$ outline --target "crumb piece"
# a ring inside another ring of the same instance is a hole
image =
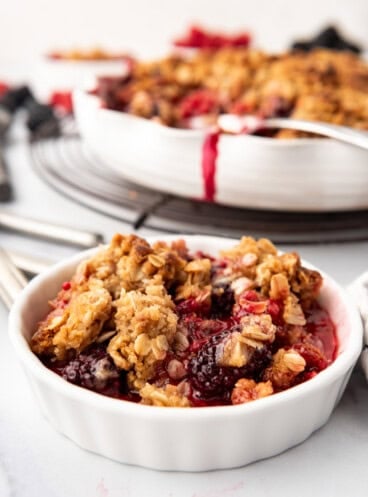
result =
[[[272,276],[270,282],[270,290],[269,295],[271,299],[278,300],[285,300],[289,296],[290,292],[290,288],[289,283],[287,277],[283,274],[278,273]]]
[[[174,335],[174,339],[172,345],[173,350],[176,352],[183,352],[188,349],[189,345],[189,341],[187,337],[187,331],[183,329],[183,330],[179,331]]]
[[[238,380],[234,387],[232,391],[231,397],[231,401],[233,405],[241,404],[245,403],[265,397],[269,396],[273,394],[273,389],[272,385],[270,381],[256,383],[255,381],[250,379],[243,378]]]
[[[266,255],[272,254],[276,255],[277,251],[274,245],[269,240],[263,239],[259,239],[258,241],[251,237],[242,237],[240,243],[229,249],[224,251],[221,251],[220,254],[228,264],[228,272],[249,278],[249,279],[254,280],[256,275],[256,266],[262,261]]]
[[[218,347],[216,355],[216,363],[221,366],[230,367],[243,367],[247,365],[251,359],[256,349],[260,349],[266,345],[273,342],[275,338],[276,327],[272,322],[271,316],[265,314],[261,315],[250,315],[244,316],[241,320],[241,331],[233,331],[224,342],[223,347]]]
[[[180,380],[184,378],[186,376],[187,372],[185,366],[182,362],[177,359],[171,359],[168,364],[167,367],[167,372],[170,378],[174,380]]]
[[[234,292],[235,295],[238,296],[245,292],[245,291],[253,288],[254,286],[254,281],[246,277],[240,277],[231,282],[231,288]]]
[[[115,317],[116,327],[118,331],[117,335],[112,338],[108,346],[107,350],[117,367],[129,371],[128,380],[136,389],[141,387],[153,375],[155,363],[164,359],[175,337],[177,325],[177,316],[174,311],[174,303],[164,287],[160,278],[156,278],[147,282],[144,291],[133,290],[128,292],[123,289],[119,300],[115,302],[117,311]]]
[[[184,269],[185,275],[185,282],[176,289],[176,299],[179,300],[200,297],[202,300],[209,299],[211,292],[210,277],[211,279],[211,261],[206,258],[195,259],[187,263]]]
[[[229,277],[236,296],[241,295],[241,292],[253,288],[258,289],[266,296],[276,300],[286,300],[291,292],[297,295],[300,300],[307,305],[318,295],[322,282],[322,278],[318,272],[302,267],[299,255],[295,253],[278,254],[274,245],[267,239],[256,240],[250,237],[243,237],[238,245],[220,253],[227,265],[223,275]]]
[[[88,290],[74,295],[68,305],[63,309],[58,310],[43,323],[32,338],[31,346],[36,353],[43,354],[43,353],[50,354],[50,352],[58,359],[63,359],[69,350],[80,352],[94,341],[99,334],[104,324],[111,314],[112,304],[112,300],[108,291],[103,288],[99,281],[91,280],[89,283]]]
[[[190,407],[190,403],[188,398],[181,393],[179,387],[174,385],[169,384],[161,388],[147,383],[138,391],[142,399],[141,403],[143,404],[156,406],[167,407]]]
[[[276,332],[276,326],[272,322],[272,317],[268,314],[261,314],[257,315],[248,315],[244,316],[241,320],[241,327],[242,325],[241,335],[246,343],[247,343],[251,346],[258,347],[262,346],[266,343],[271,343],[274,341]]]
[[[68,314],[63,307],[58,307],[51,311],[45,319],[38,324],[38,328],[32,337],[31,342],[31,348],[36,355],[47,356],[52,356],[54,353],[53,339],[58,330],[66,321],[68,317]]]
[[[283,316],[285,323],[292,325],[297,325],[304,326],[306,323],[306,319],[302,308],[297,298],[294,294],[290,294],[286,299],[284,303],[284,307]]]
[[[283,390],[293,386],[296,376],[304,371],[306,366],[306,361],[298,351],[291,348],[287,350],[281,348],[274,355],[270,366],[265,371],[263,377],[264,380],[271,380],[273,387],[277,390]]]
[[[244,340],[239,332],[233,332],[226,340],[223,347],[218,347],[216,354],[216,363],[221,366],[230,367],[242,367],[246,365],[250,359],[253,353],[254,348],[245,343]]]
[[[320,291],[323,282],[322,275],[317,271],[302,267],[298,271],[295,279],[291,283],[291,287],[293,292],[299,295],[300,299],[303,303],[304,306],[309,306],[311,302],[316,299]]]
[[[124,236],[116,233],[108,247],[102,249],[93,257],[79,266],[74,280],[79,286],[91,278],[100,279],[103,283],[105,288],[110,292],[114,299],[118,299],[122,288],[128,291],[138,289],[144,286],[146,280],[158,275],[169,286],[174,282],[185,280],[185,275],[183,271],[187,261],[181,258],[177,251],[164,244],[158,245],[154,248],[145,240],[135,235]]]
[[[291,284],[292,280],[296,277],[297,271],[300,267],[300,259],[298,255],[294,253],[289,254],[275,255],[274,254],[265,256],[257,267],[256,274],[256,281],[261,290],[265,295],[269,295],[271,287],[271,281],[274,275],[280,275],[286,279],[289,285]],[[280,283],[281,281],[280,276],[278,276]]]

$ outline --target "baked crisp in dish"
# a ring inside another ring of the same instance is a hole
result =
[[[46,55],[48,59],[64,61],[74,61],[79,62],[83,61],[94,62],[114,60],[124,60],[128,55],[121,53],[114,53],[103,49],[99,47],[95,47],[90,49],[74,49],[63,51],[54,51],[50,52]]]
[[[95,92],[107,108],[125,112],[141,117],[154,120],[168,126],[182,128],[204,127],[215,123],[218,116],[224,113],[251,114],[263,117],[288,116],[302,119],[323,121],[368,130],[368,65],[354,53],[317,49],[310,52],[292,52],[279,55],[271,55],[263,52],[240,47],[228,47],[217,50],[202,50],[191,57],[176,55],[152,62],[133,62],[129,76],[122,78],[100,78]],[[301,132],[283,130],[275,133],[276,138],[285,138],[303,136]]]
[[[316,301],[323,281],[319,272],[303,267],[297,253],[280,254],[269,240],[243,237],[238,244],[214,257],[201,252],[191,253],[183,240],[168,243],[158,242],[151,245],[145,240],[134,235],[116,234],[108,246],[101,249],[96,255],[80,264],[70,281],[64,283],[55,299],[50,302],[50,312],[39,325],[31,340],[31,348],[49,368],[71,383],[113,397],[158,406],[190,407],[239,404],[271,395],[308,380],[327,367],[335,358],[337,347],[334,326],[328,314]]]

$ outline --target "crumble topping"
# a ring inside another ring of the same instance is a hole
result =
[[[99,334],[105,322],[109,318],[112,307],[112,300],[108,291],[104,289],[98,280],[91,280],[81,293],[75,292],[74,296],[69,303],[66,303],[64,309],[57,307],[40,326],[38,330],[32,339],[32,344],[33,348],[36,353],[42,353],[45,351],[52,354],[59,359],[63,359],[69,350],[81,351],[94,341]]]
[[[272,358],[271,365],[265,370],[264,378],[271,381],[272,384],[278,389],[286,389],[293,385],[294,379],[299,373],[303,372],[306,366],[306,362],[302,355],[296,350],[292,348],[286,350],[282,348],[278,350],[276,354]]]
[[[116,308],[115,321],[117,333],[110,341],[107,350],[117,367],[130,372],[128,376],[129,383],[133,388],[138,389],[149,379],[153,376],[156,362],[164,360],[168,351],[172,344],[176,333],[178,318],[174,311],[174,304],[163,285],[160,277],[156,276],[153,280],[148,280],[145,288],[140,291],[135,290],[126,292],[123,288],[120,298],[114,304]]]
[[[50,312],[40,323],[31,340],[31,348],[47,366],[69,381],[104,394],[152,405],[180,407],[244,403],[287,389],[312,377],[333,361],[336,350],[334,327],[327,313],[316,302],[323,279],[318,272],[303,267],[297,253],[280,254],[269,240],[244,237],[231,249],[222,251],[217,258],[200,252],[191,253],[182,239],[172,243],[158,242],[151,244],[136,235],[115,235],[109,246],[103,247],[90,259],[81,263],[70,281],[64,283],[56,298],[50,302]]]
[[[257,383],[253,380],[244,378],[237,381],[232,392],[231,398],[233,405],[245,403],[261,398],[266,397],[274,393],[271,381]]]
[[[142,398],[142,403],[148,405],[160,406],[167,407],[190,407],[190,403],[188,399],[184,394],[182,389],[180,389],[180,386],[171,385],[169,384],[162,388],[154,386],[148,383],[146,383],[144,387],[140,389],[140,394]]]
[[[199,123],[203,126],[216,123],[218,116],[225,113],[242,114],[251,114],[261,117],[290,117],[298,119],[316,120],[368,130],[368,64],[357,55],[344,51],[340,52],[321,48],[306,52],[297,51],[280,54],[270,54],[242,47],[226,47],[218,50],[202,50],[189,58],[175,54],[153,62],[135,61],[129,76],[125,78],[101,78],[95,91],[107,107],[159,122],[169,126],[183,128],[193,127]],[[292,138],[312,135],[292,130],[279,130],[274,133],[275,138]]]

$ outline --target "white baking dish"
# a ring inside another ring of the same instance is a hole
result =
[[[282,140],[253,136],[236,136],[224,135],[220,137],[216,179],[217,187],[216,202],[232,206],[293,211],[336,211],[368,208],[368,151],[329,139],[294,139]],[[83,90],[76,90],[74,94],[75,113],[80,133],[85,143],[120,175],[147,187],[191,198],[203,198],[203,184],[201,166],[202,148],[206,131],[175,129],[125,113],[102,108],[100,99]]]

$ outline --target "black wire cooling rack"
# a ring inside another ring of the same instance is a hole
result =
[[[368,240],[368,210],[337,212],[311,213],[272,211],[236,208],[182,198],[136,185],[118,175],[98,157],[86,148],[77,134],[69,133],[56,138],[35,141],[29,145],[33,166],[38,175],[49,185],[64,196],[105,215],[130,224],[136,229],[143,227],[162,231],[238,237],[245,234],[257,237],[269,237],[276,243],[318,243]]]

